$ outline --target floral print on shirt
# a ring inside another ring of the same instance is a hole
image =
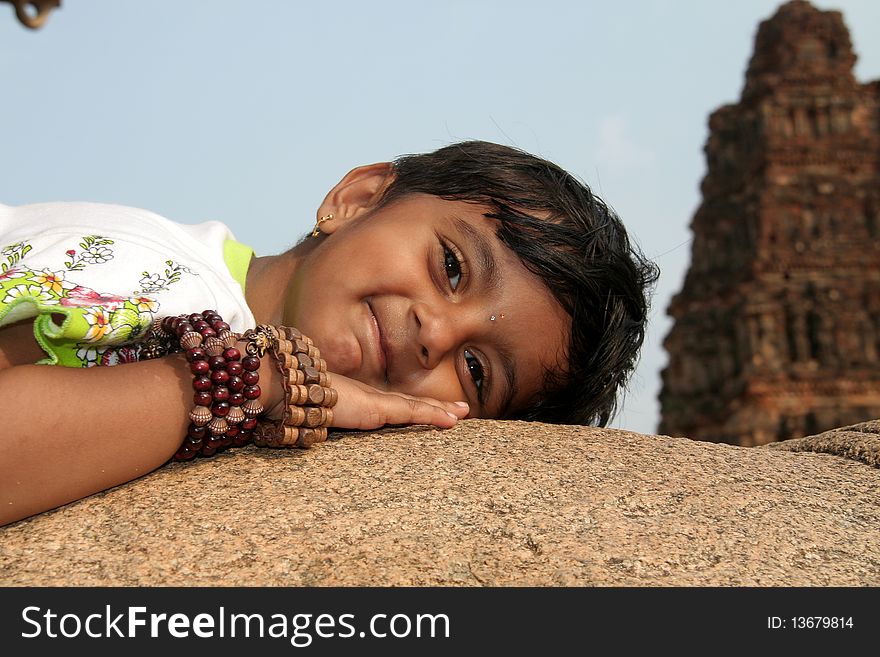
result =
[[[151,295],[179,282],[184,275],[196,275],[190,269],[171,260],[165,261],[166,269],[160,273],[143,272],[139,287],[129,297],[105,293],[78,284],[70,275],[89,267],[100,266],[114,258],[113,240],[103,236],[91,235],[81,238],[79,249],[71,248],[64,252],[63,268],[30,269],[22,264],[22,258],[32,249],[26,242],[20,242],[0,248],[0,320],[20,303],[30,303],[36,306],[39,315],[35,318],[35,334],[43,347],[54,356],[43,361],[67,366],[86,367],[138,361],[140,346],[132,343],[145,334],[160,309],[160,302]],[[51,315],[63,315],[63,323],[59,326]]]

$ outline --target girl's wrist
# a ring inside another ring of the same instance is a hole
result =
[[[280,421],[283,416],[285,398],[281,372],[279,370],[276,360],[268,355],[262,358],[258,372],[260,377],[264,410],[263,416],[271,420]]]

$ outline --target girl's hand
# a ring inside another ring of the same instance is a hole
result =
[[[406,395],[402,393],[384,392],[358,381],[336,374],[331,374],[331,384],[338,392],[338,400],[333,409],[334,418],[332,426],[341,428],[362,429],[374,429],[385,425],[426,424],[447,428],[454,426],[458,420],[466,416],[469,410],[466,402],[445,402],[429,398]]]
[[[330,372],[331,384],[338,391],[338,400],[333,409],[333,427],[355,429],[373,429],[388,425],[427,424],[445,428],[451,428],[470,411],[466,402],[445,402],[430,398],[410,396],[402,393],[384,392],[356,380]],[[280,375],[273,359],[268,357],[262,359],[260,374],[260,383],[263,393],[260,399],[267,411],[270,418],[280,419],[283,411],[283,392]]]

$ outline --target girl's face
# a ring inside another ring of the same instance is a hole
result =
[[[301,259],[288,291],[284,323],[300,328],[321,350],[330,370],[381,389],[451,401],[466,400],[474,417],[499,417],[526,404],[540,389],[546,368],[557,369],[564,362],[570,320],[546,288],[495,235],[496,222],[483,216],[485,209],[474,204],[418,194],[398,199],[387,206],[352,214],[344,211],[323,225],[319,243]]]

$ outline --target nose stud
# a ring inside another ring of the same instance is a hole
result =
[[[499,319],[499,317],[497,317],[494,314],[490,316],[489,321],[493,322]],[[505,317],[504,313],[501,313],[500,316],[500,319],[503,319]]]

